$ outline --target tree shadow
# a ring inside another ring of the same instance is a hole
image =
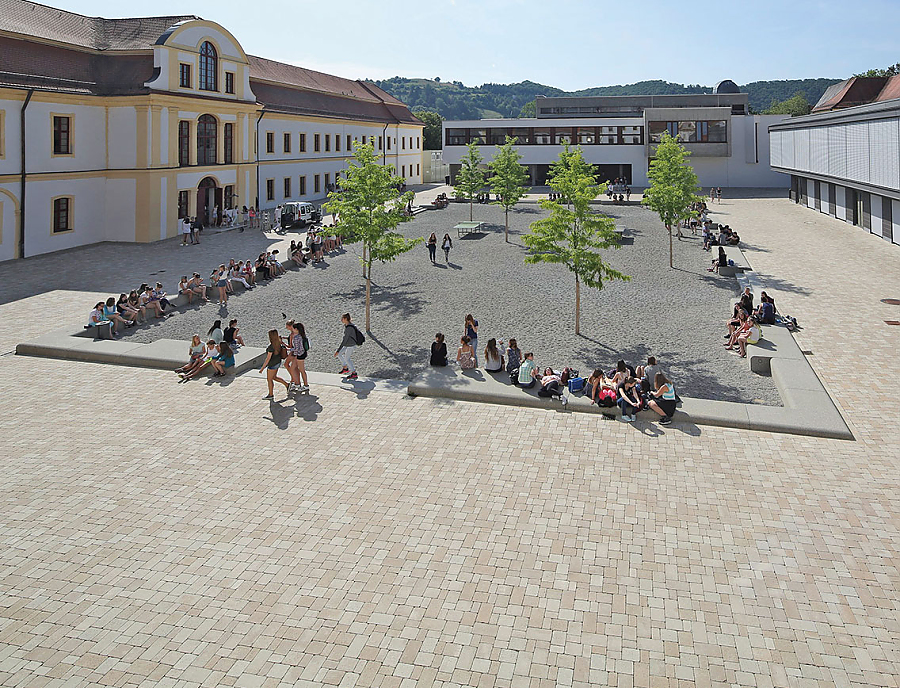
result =
[[[388,359],[384,365],[370,373],[370,377],[386,379],[409,379],[423,368],[423,363],[428,361],[429,351],[423,346],[412,345],[399,349],[390,349],[375,335],[369,332],[368,339],[384,351]],[[367,395],[371,389],[364,390]]]
[[[421,295],[422,291],[404,291],[414,286],[414,282],[407,282],[391,287],[384,287],[372,282],[371,287],[371,308],[376,311],[399,317],[406,317],[420,314],[428,304],[427,299]],[[330,296],[358,301],[365,299],[365,284],[361,284],[348,291],[332,293]]]

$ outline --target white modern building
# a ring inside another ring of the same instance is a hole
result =
[[[210,224],[227,208],[249,206],[271,208],[287,200],[323,201],[336,176],[346,168],[354,141],[371,142],[383,160],[411,184],[422,180],[422,125],[403,104],[371,83],[349,80],[246,54],[234,36],[224,26],[192,16],[109,19],[87,17],[23,0],[0,1],[0,261],[104,241],[152,241],[176,235],[180,217],[195,216]]]
[[[831,86],[816,105],[810,115],[793,118],[770,127],[772,169],[791,176],[791,197],[796,202],[859,227],[894,244],[900,244],[900,77],[855,78]]]
[[[787,181],[769,168],[768,125],[783,120],[784,116],[749,115],[749,99],[731,80],[718,83],[713,94],[645,96],[560,97],[536,99],[536,118],[445,121],[443,127],[443,158],[454,180],[467,143],[478,142],[485,160],[489,161],[508,135],[514,137],[524,165],[528,167],[532,185],[545,183],[550,164],[557,159],[565,144],[580,146],[587,162],[595,166],[600,180],[624,179],[634,187],[647,187],[649,164],[664,131],[679,139],[691,155],[690,161],[702,186],[739,187],[787,187]]]

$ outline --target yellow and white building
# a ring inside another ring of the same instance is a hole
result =
[[[411,184],[422,182],[422,125],[402,103],[369,82],[349,80],[245,54],[236,38],[221,25],[192,16],[125,19],[90,18],[23,0],[0,0],[0,197],[0,261],[106,241],[148,242],[177,235],[180,216],[199,217],[209,222],[228,207],[272,208],[288,200],[325,201],[326,190],[347,165],[354,141],[366,141]]]

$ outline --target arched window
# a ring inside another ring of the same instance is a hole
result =
[[[215,48],[210,42],[206,41],[201,45],[200,52],[199,75],[199,88],[202,90],[213,91],[217,91],[217,53]]]
[[[217,120],[211,115],[206,114],[199,117],[197,129],[197,165],[209,165],[216,164],[217,134]]]

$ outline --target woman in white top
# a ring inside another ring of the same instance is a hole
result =
[[[206,353],[206,347],[198,334],[193,335],[189,349],[189,362],[183,366],[173,371],[179,374],[185,374],[190,372],[202,363]]]
[[[504,369],[504,359],[498,348],[496,338],[490,338],[487,343],[484,353],[485,358],[484,363],[484,369],[489,372],[498,372]]]
[[[216,345],[220,344],[224,338],[224,333],[221,327],[221,320],[218,319],[214,321],[212,326],[208,332],[208,339],[214,341]]]

